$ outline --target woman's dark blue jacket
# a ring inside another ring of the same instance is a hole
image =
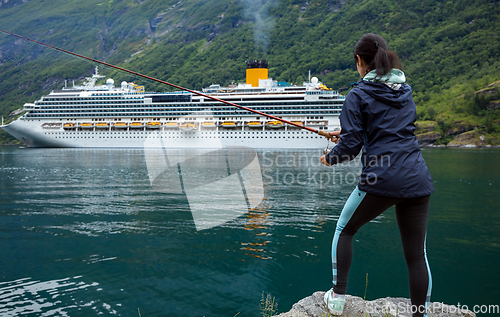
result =
[[[326,155],[326,159],[331,165],[354,159],[363,147],[362,161],[363,168],[359,178],[358,189],[376,195],[401,198],[421,197],[432,194],[434,190],[432,179],[421,153],[417,140],[414,134],[416,115],[416,108],[413,100],[411,86],[404,84],[397,90],[393,90],[383,83],[361,80],[358,86],[351,90],[345,100],[340,117],[341,131],[339,143]]]

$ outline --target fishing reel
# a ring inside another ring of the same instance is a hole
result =
[[[327,147],[330,145],[327,145],[327,146],[324,150],[323,152],[325,156],[327,154],[332,150]]]
[[[327,154],[332,150],[330,149],[329,148],[329,147],[331,139],[327,139],[327,145],[323,152],[325,156]],[[337,137],[336,139],[338,139]]]
[[[340,138],[336,136],[329,138],[327,138],[327,145],[323,152],[325,156],[327,154],[332,150],[330,149],[329,148],[330,142],[334,137],[335,139],[334,143],[336,144]],[[337,131],[340,129],[336,129],[333,131]]]

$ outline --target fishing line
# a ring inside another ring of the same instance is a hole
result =
[[[9,54],[4,52],[0,47],[0,55],[7,60],[12,62],[14,66],[19,67],[20,67],[21,70],[27,74],[29,74],[32,80],[40,83],[43,84],[43,82],[39,80],[35,74],[30,72],[31,71],[27,71],[23,65],[31,61],[28,60],[27,62],[23,63],[21,57],[21,61],[16,61],[12,58],[7,55]]]
[[[88,60],[138,76],[164,84],[169,86],[195,94],[219,102],[251,112],[294,126],[317,134],[325,137],[331,140],[332,136],[328,132],[318,129],[316,129],[299,124],[268,114],[246,107],[211,96],[206,94],[161,80],[142,74],[117,66],[88,57],[69,51],[62,49],[34,40],[6,31],[0,29],[0,32],[10,35],[32,42],[75,56]]]

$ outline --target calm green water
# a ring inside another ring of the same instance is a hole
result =
[[[355,186],[354,177],[360,168],[354,164],[343,165],[332,170],[318,164],[319,151],[259,151],[259,159],[263,177],[265,198],[257,208],[220,226],[197,232],[186,195],[160,193],[152,189],[143,150],[63,149],[24,149],[4,145],[0,151],[0,316],[13,316],[30,313],[34,316],[89,316],[99,314],[125,316],[148,316],[231,316],[257,316],[262,293],[269,293],[277,299],[279,312],[288,311],[292,304],[315,291],[329,289],[331,280],[330,247],[336,220],[346,199]],[[428,238],[428,254],[434,281],[432,300],[451,304],[500,305],[499,277],[500,225],[499,203],[500,193],[500,149],[425,149],[423,153],[435,181],[436,193],[432,196]],[[363,297],[368,272],[367,299],[390,296],[409,296],[406,272],[394,211],[388,211],[357,233],[348,292]]]

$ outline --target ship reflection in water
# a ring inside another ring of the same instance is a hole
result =
[[[266,260],[272,259],[272,256],[269,255],[270,251],[265,249],[265,246],[271,242],[265,238],[271,235],[266,229],[273,223],[269,221],[269,214],[266,209],[266,207],[259,206],[255,211],[252,211],[247,214],[247,221],[244,227],[246,231],[247,230],[253,232],[256,237],[255,242],[241,242],[241,250],[247,251],[245,255],[261,259]]]
[[[152,188],[158,192],[173,194],[185,194],[187,198],[194,222],[197,230],[204,230],[220,225],[236,218],[248,212],[259,205],[264,197],[264,192],[259,160],[256,152],[253,148],[237,147],[226,147],[215,151],[206,149],[195,150],[155,149],[145,149],[145,154],[148,172]],[[150,143],[159,140],[152,138]]]

